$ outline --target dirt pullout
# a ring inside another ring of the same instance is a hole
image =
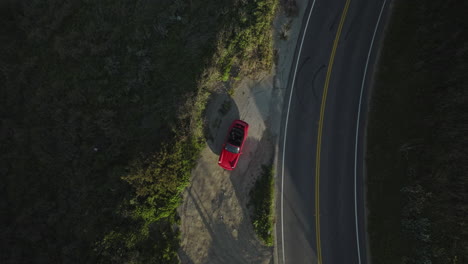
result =
[[[178,211],[181,218],[181,245],[179,256],[182,263],[231,263],[235,264],[250,263],[274,263],[274,249],[263,245],[257,238],[253,230],[247,206],[250,190],[262,170],[262,165],[271,163],[275,156],[278,134],[279,136],[284,93],[301,24],[305,2],[298,1],[298,16],[288,19],[281,10],[275,22],[275,33],[278,37],[287,24],[287,40],[277,38],[275,45],[278,51],[277,71],[260,76],[257,80],[245,79],[238,82],[235,88],[235,94],[231,97],[225,91],[213,95],[207,108],[206,121],[207,147],[202,151],[201,156],[192,174],[191,184],[184,193],[184,201]],[[232,172],[221,169],[217,163],[219,153],[230,123],[236,119],[242,119],[250,124],[249,133],[241,158],[236,169]]]
[[[184,202],[179,211],[182,219],[181,227],[182,239],[181,259],[182,263],[271,263],[272,249],[262,245],[256,238],[251,224],[246,206],[248,199],[248,193],[256,177],[261,171],[261,165],[269,162],[273,156],[273,145],[266,131],[266,125],[264,121],[269,108],[268,104],[271,93],[272,78],[267,76],[259,82],[250,81],[243,81],[237,89],[232,101],[226,94],[215,95],[208,109],[209,131],[208,147],[203,150],[199,162],[192,174],[192,180],[184,195]],[[227,171],[218,166],[217,161],[221,146],[229,126],[232,121],[238,118],[244,120],[250,124],[249,134],[241,158],[237,167],[233,172]]]

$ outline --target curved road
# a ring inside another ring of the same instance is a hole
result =
[[[368,85],[375,59],[375,50],[380,37],[390,0],[310,0],[305,13],[303,25],[290,75],[283,114],[283,129],[280,141],[280,153],[278,169],[280,180],[280,204],[277,230],[278,262],[291,264],[312,263],[337,264],[368,263],[366,245],[363,156],[364,134],[368,92]]]

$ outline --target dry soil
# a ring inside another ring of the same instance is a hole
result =
[[[275,39],[275,48],[277,52],[277,62],[275,68],[269,73],[264,73],[254,80],[246,78],[236,83],[233,96],[229,96],[222,87],[219,93],[213,95],[207,107],[206,115],[207,135],[207,147],[202,151],[201,156],[192,174],[191,184],[184,193],[184,202],[178,209],[181,219],[181,245],[179,256],[182,263],[230,263],[234,264],[251,263],[275,263],[275,249],[262,244],[253,231],[247,206],[250,190],[261,171],[261,166],[275,161],[283,104],[288,79],[306,4],[305,0],[297,0],[298,14],[293,17],[287,17],[281,9],[274,23]],[[217,161],[220,150],[230,124],[235,119],[242,119],[250,124],[249,134],[237,168],[231,172],[224,170],[218,166]],[[286,31],[286,39],[278,37]]]

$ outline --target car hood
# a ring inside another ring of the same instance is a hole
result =
[[[220,166],[228,170],[232,170],[236,165],[240,154],[233,153],[228,151],[225,149],[223,149],[218,162]]]

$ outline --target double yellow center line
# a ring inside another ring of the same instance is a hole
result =
[[[321,244],[320,235],[320,203],[319,198],[320,170],[320,164],[321,146],[324,114],[329,84],[335,55],[339,40],[350,3],[350,0],[346,0],[346,3],[343,11],[341,17],[337,32],[335,37],[331,54],[329,61],[323,92],[320,111],[319,122],[318,126],[317,147],[316,155],[315,186],[315,210],[316,234],[317,254],[317,258],[318,264],[322,264]]]

